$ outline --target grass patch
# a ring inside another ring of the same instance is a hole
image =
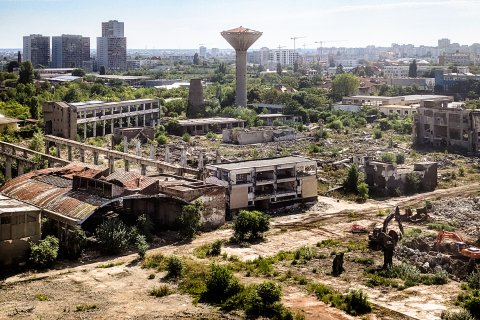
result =
[[[97,309],[97,306],[94,304],[79,304],[81,305],[77,305],[75,309],[76,312],[84,312]]]
[[[353,262],[363,265],[369,266],[373,265],[374,262],[372,258],[360,257],[356,257],[358,258],[353,258],[352,261]]]
[[[223,242],[222,240],[217,240],[210,244],[205,244],[199,247],[195,248],[193,254],[198,258],[204,259],[210,256],[216,256],[220,255]]]
[[[347,244],[346,245],[348,251],[366,251],[368,247],[368,243],[367,240],[363,239],[361,240],[349,240]]]
[[[347,218],[348,216],[349,221],[354,221],[359,219],[360,217],[360,215],[356,212],[351,211],[347,213]]]
[[[431,230],[442,231],[454,231],[456,228],[450,224],[448,223],[440,223],[436,222],[438,223],[429,223],[427,224],[427,228]]]
[[[326,239],[328,240],[323,240],[317,243],[316,246],[320,248],[329,248],[334,247],[340,245],[341,242],[338,240],[330,239]]]
[[[408,228],[405,232],[403,236],[404,239],[409,238],[414,238],[419,237],[422,233],[422,229],[418,228]]]
[[[124,264],[124,262],[120,261],[116,262],[111,262],[103,264],[96,266],[96,268],[109,268],[117,266]]]
[[[153,296],[158,298],[161,297],[167,296],[173,293],[172,289],[167,285],[162,285],[158,287],[155,287],[149,291],[149,295]]]
[[[48,295],[40,293],[38,294],[37,294],[34,296],[36,300],[41,301],[45,301],[49,300],[49,299]]]
[[[156,269],[160,271],[165,269],[167,260],[165,256],[161,254],[150,254],[152,255],[148,255],[143,259],[142,264],[142,268],[152,269]]]

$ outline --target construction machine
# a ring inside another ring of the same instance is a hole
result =
[[[393,264],[393,255],[394,249],[399,240],[402,238],[404,231],[400,216],[400,210],[398,206],[397,206],[394,212],[388,215],[385,219],[382,226],[375,226],[373,230],[372,234],[369,235],[369,247],[374,250],[382,250],[384,254],[384,263],[383,268],[390,268]],[[388,231],[388,224],[394,219],[398,222],[399,232],[392,229]]]
[[[476,247],[470,246],[464,241],[462,237],[457,234],[453,232],[445,231],[440,231],[438,234],[434,244],[435,249],[438,250],[441,243],[444,239],[449,239],[454,241],[457,247],[457,251],[460,256],[472,259],[480,259],[480,248]]]

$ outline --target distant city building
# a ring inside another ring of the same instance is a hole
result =
[[[49,66],[50,58],[50,36],[43,36],[39,34],[31,34],[33,35],[23,37],[23,61],[31,61],[34,67],[40,65],[45,67]]]
[[[214,57],[218,57],[220,49],[219,51],[219,48],[212,48],[211,51],[211,56]]]
[[[52,36],[52,68],[80,68],[84,67],[84,62],[87,63],[90,61],[90,38],[79,35],[65,35],[59,36]]]
[[[204,58],[206,57],[207,48],[204,46],[200,46],[199,49],[199,57]]]
[[[102,22],[102,37],[97,37],[97,60],[98,68],[104,67],[107,70],[122,70],[127,68],[127,50],[126,37],[124,37],[124,23],[116,20],[112,20],[107,22]]]
[[[449,65],[453,64],[454,65],[467,66],[471,64],[472,62],[470,56],[470,54],[466,53],[448,53],[441,55],[439,58],[439,64],[442,65]]]
[[[298,52],[295,51],[291,49],[277,49],[273,50],[270,50],[269,55],[269,61],[274,62],[272,63],[276,64],[280,63],[282,66],[293,65],[298,58]]]
[[[450,39],[444,38],[438,40],[438,48],[440,49],[444,49],[450,46]]]

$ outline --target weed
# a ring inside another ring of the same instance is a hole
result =
[[[410,228],[406,230],[404,234],[404,239],[409,238],[414,238],[419,237],[422,233],[422,229],[418,228]]]
[[[338,246],[340,243],[340,241],[332,239],[326,239],[328,240],[323,240],[317,243],[317,247],[322,248],[328,248]]]
[[[162,285],[158,287],[155,287],[149,291],[149,293],[150,295],[158,298],[158,297],[162,297],[170,295],[172,292],[172,291],[169,286],[165,285]]]
[[[475,319],[471,314],[470,312],[464,309],[461,309],[457,311],[446,311],[442,312],[441,317],[442,320],[475,320]]]
[[[77,305],[75,309],[76,312],[83,312],[92,310],[97,309],[97,306],[94,304],[79,304],[81,305]]]
[[[167,277],[170,278],[177,278],[181,276],[182,275],[183,267],[182,261],[177,257],[175,256],[171,256],[167,261],[166,267],[167,271]]]
[[[427,224],[428,229],[439,231],[443,231],[441,230],[448,231],[454,231],[455,229],[456,228],[448,223],[442,223],[436,222],[438,223],[431,223]]]
[[[40,293],[35,295],[35,299],[39,301],[45,301],[49,300],[49,299],[48,295]]]
[[[315,255],[313,248],[307,246],[303,246],[295,251],[294,258],[297,260],[306,260],[308,261],[312,259]]]
[[[155,274],[154,273],[150,273],[152,274],[149,274],[148,279],[151,280],[155,278]]]
[[[110,262],[96,266],[96,268],[109,268],[117,266],[124,264],[124,262],[120,261],[116,261],[118,262]]]
[[[366,240],[349,240],[347,244],[347,247],[348,251],[362,251],[362,252],[367,250],[368,244]]]
[[[363,265],[369,266],[373,264],[374,262],[372,258],[363,257],[359,257],[357,258],[353,258],[352,261]]]
[[[145,268],[153,269],[162,270],[165,268],[166,263],[166,259],[163,255],[158,253],[158,254],[147,255],[142,262],[142,267]]]

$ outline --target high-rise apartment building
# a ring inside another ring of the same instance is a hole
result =
[[[57,68],[79,68],[84,67],[84,62],[88,62],[90,59],[90,38],[79,35],[64,35],[60,36],[56,36],[52,37],[52,67]]]
[[[111,20],[107,22],[102,22],[102,37],[97,37],[97,62],[98,68],[104,67],[107,70],[121,70],[127,68],[127,52],[126,37],[124,37],[124,23],[116,20]]]
[[[199,49],[199,57],[203,58],[207,58],[206,57],[207,48],[204,46],[200,46]]]
[[[39,34],[31,34],[33,35],[23,37],[23,61],[31,61],[34,67],[40,65],[45,67],[49,66],[50,54],[50,36],[43,36]]]

